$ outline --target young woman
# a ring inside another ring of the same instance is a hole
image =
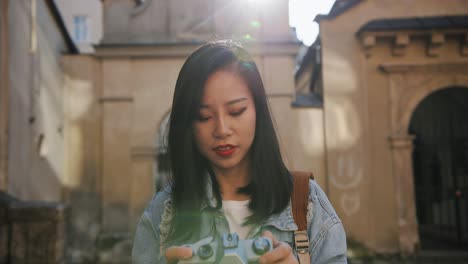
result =
[[[292,218],[290,199],[292,188],[292,178],[282,159],[264,88],[258,69],[251,56],[240,46],[230,41],[219,41],[204,45],[191,54],[180,71],[175,89],[169,127],[168,143],[172,173],[172,182],[155,196],[143,214],[137,228],[132,255],[135,263],[172,263],[192,257],[192,251],[182,245],[196,242],[207,237],[236,232],[242,240],[264,236],[272,238],[274,249],[261,257],[259,263],[299,263],[292,248],[294,231],[297,227]],[[310,180],[309,203],[307,216],[311,263],[346,263],[346,240],[343,226],[325,195],[314,180]]]

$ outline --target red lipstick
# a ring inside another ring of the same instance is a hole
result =
[[[229,144],[225,145],[220,145],[214,148],[214,150],[216,153],[218,155],[222,157],[226,157],[230,156],[234,152],[237,147]]]

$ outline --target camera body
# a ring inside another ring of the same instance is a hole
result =
[[[236,233],[232,233],[230,234],[222,234],[219,239],[214,239],[210,237],[201,240],[193,244],[185,245],[192,249],[193,254],[191,259],[185,260],[181,260],[177,263],[184,264],[206,264],[210,263],[231,264],[240,264],[257,263],[260,256],[274,249],[271,239],[264,237],[255,238],[255,239],[240,240]]]

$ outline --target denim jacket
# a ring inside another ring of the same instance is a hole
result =
[[[309,239],[309,251],[311,258],[311,263],[315,264],[330,263],[347,263],[346,254],[346,238],[343,226],[335,211],[331,205],[325,194],[314,180],[309,180],[309,199],[307,217],[307,228]],[[170,195],[170,187],[166,186],[163,190],[156,194],[142,215],[137,227],[132,252],[133,263],[140,264],[160,263],[165,264],[164,249],[161,245],[167,240],[172,214],[172,201]],[[253,227],[247,238],[259,237],[266,230],[271,231],[277,239],[293,246],[293,233],[298,228],[293,219],[291,204],[291,202],[281,213],[271,216],[261,225]],[[209,182],[207,189],[207,201],[200,210],[201,220],[201,237],[193,237],[186,243],[194,243],[206,237],[216,235],[211,233],[215,230],[218,234],[229,233],[229,226],[222,209],[213,214],[207,207],[215,208],[216,202]],[[216,228],[211,228],[214,224]]]

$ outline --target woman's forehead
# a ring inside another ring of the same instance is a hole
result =
[[[243,101],[251,99],[251,93],[244,79],[238,74],[231,71],[221,70],[214,73],[209,77],[205,83],[203,93],[202,104],[218,103],[227,104],[234,104]]]

